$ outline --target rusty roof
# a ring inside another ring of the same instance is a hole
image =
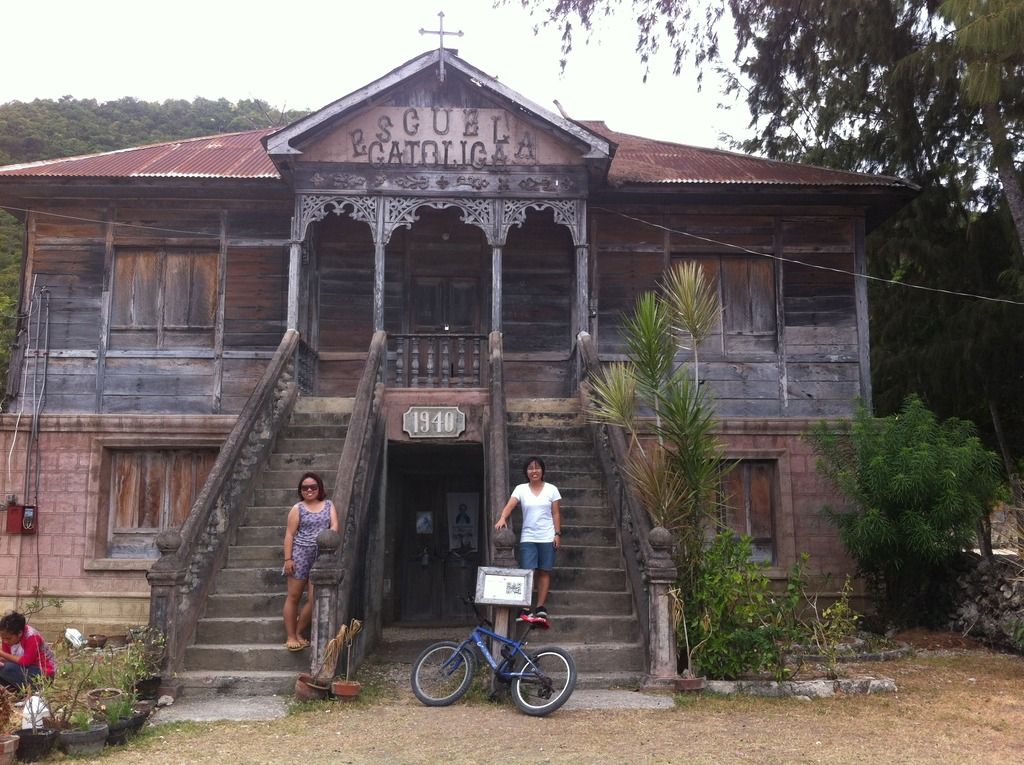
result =
[[[0,176],[39,177],[127,178],[174,178],[279,179],[279,174],[263,148],[261,139],[276,129],[270,128],[181,140],[96,154],[0,167]]]
[[[602,121],[579,121],[581,125],[618,145],[608,175],[609,185],[616,186],[642,184],[741,184],[819,186],[862,186],[912,188],[912,184],[896,177],[844,171],[809,165],[771,160],[739,153],[656,140],[613,131]]]
[[[739,153],[673,143],[616,132],[600,121],[579,121],[579,125],[618,145],[607,176],[611,186],[697,184],[734,184],[913,188],[912,184],[894,177],[849,172],[807,165],[769,160]],[[0,167],[0,177],[157,178],[251,179],[279,179],[280,175],[262,144],[262,139],[276,132],[276,127],[181,140],[97,154]]]

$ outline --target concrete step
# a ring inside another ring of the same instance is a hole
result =
[[[563,473],[587,472],[596,468],[596,460],[592,455],[575,452],[564,454],[546,454],[533,449],[514,455],[510,455],[510,482],[523,483],[522,465],[529,456],[539,456],[545,462],[545,473],[555,484],[559,485],[558,477]]]
[[[292,475],[292,488],[258,488],[254,491],[252,505],[257,506],[275,506],[289,508],[298,501],[296,488],[297,488],[299,475]],[[333,482],[324,478],[325,488],[330,499],[333,488]]]
[[[282,577],[280,591],[268,591],[257,593],[217,593],[209,596],[204,610],[204,618],[221,618],[262,617],[270,615],[278,615],[282,614],[285,597],[285,584]]]
[[[239,546],[266,546],[276,544],[281,544],[283,550],[283,532],[286,524],[282,523],[280,525],[270,526],[239,526],[235,544]]]
[[[562,504],[560,513],[562,522],[563,533],[567,533],[569,526],[584,527],[606,527],[613,523],[610,509],[605,505],[589,506],[582,506],[566,500]]]
[[[622,568],[592,568],[562,567],[556,559],[556,567],[552,572],[551,587],[563,590],[584,589],[592,591],[604,591],[617,592],[626,591],[626,574]]]
[[[218,573],[214,584],[215,592],[219,594],[235,594],[260,593],[268,590],[285,592],[286,586],[286,581],[280,567],[224,568]]]
[[[285,649],[283,640],[270,643],[251,643],[193,644],[185,650],[185,666],[192,671],[210,671],[221,672],[290,670],[294,673],[309,671],[311,659],[310,650],[292,652]]]
[[[293,422],[282,429],[280,438],[290,440],[309,439],[326,440],[324,439],[343,441],[347,431],[347,422],[335,421],[312,422],[300,425]]]
[[[303,670],[240,671],[236,669],[224,671],[202,671],[188,670],[177,673],[175,679],[182,682],[182,697],[192,699],[197,699],[227,696],[257,696],[264,697],[272,695],[289,696],[293,694],[298,672],[308,671],[308,667]]]
[[[584,615],[602,614],[618,616],[629,616],[635,619],[631,593],[625,590],[616,592],[583,590],[563,590],[555,588],[549,592],[546,605],[550,608],[554,619],[575,615]]]
[[[324,471],[337,469],[340,458],[340,452],[337,456],[333,453],[322,454],[318,453],[298,453],[276,452],[269,457],[268,469],[274,471],[291,471],[295,477],[295,481],[297,485],[297,477],[303,472],[310,470],[320,473]]]
[[[282,618],[279,614],[274,616],[224,617],[216,618],[205,617],[199,620],[196,631],[196,643],[205,645],[235,643],[244,638],[248,642],[277,645],[285,643],[286,635]]]
[[[291,492],[296,501],[298,497],[297,489],[300,477],[305,470],[286,469],[282,470],[267,469],[259,476],[259,488],[267,490],[278,489],[283,489]],[[333,486],[337,471],[337,460],[334,465],[327,469],[317,470],[326,487]]]
[[[622,555],[620,549],[616,546],[580,546],[565,544],[557,551],[557,567],[595,568],[622,568]]]
[[[570,525],[562,531],[562,541],[567,545],[613,546],[617,544],[616,528],[612,527],[578,526]]]
[[[226,568],[245,568],[278,567],[283,565],[283,542],[276,545],[244,546],[234,545],[229,548]]]
[[[310,454],[314,455],[331,454],[337,455],[336,459],[340,457],[343,446],[343,439],[333,438],[290,438],[282,436],[278,438],[275,450],[276,454]]]
[[[278,526],[282,528],[286,525],[290,506],[274,505],[276,506],[251,506],[245,512],[241,526]]]

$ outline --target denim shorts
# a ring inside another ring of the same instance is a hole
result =
[[[554,568],[555,556],[555,548],[553,542],[542,543],[538,542],[521,542],[519,546],[520,566],[525,569],[538,569],[544,571],[550,571]]]

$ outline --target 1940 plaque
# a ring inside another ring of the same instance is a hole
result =
[[[412,438],[457,438],[465,431],[466,421],[465,413],[456,406],[412,406],[403,414],[403,430]]]

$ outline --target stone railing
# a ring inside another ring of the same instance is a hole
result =
[[[161,555],[146,575],[151,587],[150,625],[160,630],[167,638],[163,673],[166,680],[180,670],[185,649],[191,639],[215,574],[224,564],[229,544],[253,491],[255,479],[271,452],[278,433],[287,421],[296,398],[295,366],[299,335],[295,330],[288,330],[224,443],[205,483],[180,529],[162,531],[155,541]]]
[[[653,527],[650,517],[630,491],[623,468],[627,458],[627,446],[622,430],[593,422],[590,426],[616,523],[619,529],[630,587],[641,624],[647,658],[646,688],[672,688],[677,672],[676,644],[669,590],[674,584],[678,574],[672,558],[672,537],[666,530]],[[600,363],[591,336],[584,332],[577,337],[576,368],[580,382],[579,393],[585,413],[589,405],[587,378],[599,373]]]
[[[481,356],[486,336],[474,334],[399,334],[391,336],[389,352],[390,358],[387,382],[398,387],[478,387],[482,386],[481,369]]]
[[[353,618],[353,591],[356,584],[365,582],[369,563],[367,552],[377,479],[381,472],[381,460],[385,435],[382,414],[383,377],[387,354],[386,349],[387,335],[377,330],[372,339],[366,363],[358,387],[337,473],[335,499],[341,533],[325,531],[318,536],[319,556],[309,575],[314,588],[314,609],[312,633],[311,669],[315,671],[323,660],[327,644],[336,634],[340,625]],[[373,644],[379,626],[379,615],[361,614],[365,630],[357,646],[358,658]]]

